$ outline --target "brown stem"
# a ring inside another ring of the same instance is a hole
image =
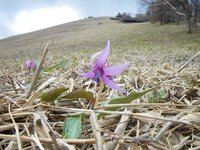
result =
[[[99,101],[104,87],[104,84],[101,80],[99,89],[97,95],[97,97],[95,103],[94,108],[97,106]]]

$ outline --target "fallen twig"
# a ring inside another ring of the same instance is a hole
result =
[[[95,138],[90,138],[92,139],[59,139],[69,144],[92,144],[96,143],[96,142]],[[0,134],[0,139],[15,140],[17,140],[17,137],[14,135]],[[34,141],[31,137],[22,135],[20,138],[21,138],[21,141],[31,142],[35,142]],[[52,139],[48,138],[38,138],[41,143],[52,143]]]
[[[179,69],[178,69],[176,73],[180,72],[181,71],[193,60],[199,55],[200,55],[200,51],[189,60]]]

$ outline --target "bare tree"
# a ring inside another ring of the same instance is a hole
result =
[[[163,23],[172,22],[176,21],[177,23],[178,24],[179,24],[181,17],[184,16],[186,21],[187,28],[187,32],[190,33],[192,33],[193,28],[197,27],[198,25],[198,16],[200,5],[199,7],[200,0],[142,0],[142,2],[143,4],[148,5],[147,14],[150,20],[150,21],[155,22],[160,21],[161,25],[163,25]]]
[[[161,0],[155,0],[157,1],[152,1],[149,6],[147,11],[147,15],[148,15],[150,21],[153,22],[157,22],[159,21],[162,26],[164,23],[175,22],[177,19],[176,14],[173,9],[171,9],[170,5],[168,5],[165,1]]]
[[[198,20],[199,6],[199,0],[192,0],[193,8],[193,13],[192,11],[193,15],[193,27],[195,27],[195,29],[198,25]]]

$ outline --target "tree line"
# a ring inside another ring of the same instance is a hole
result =
[[[198,26],[198,21],[200,17],[200,0],[142,0],[143,5],[146,5],[147,7],[146,15],[151,22],[160,22],[161,25],[171,22],[176,22],[178,25],[182,19],[186,21],[187,32],[192,34],[192,30]]]

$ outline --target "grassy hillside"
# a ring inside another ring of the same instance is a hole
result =
[[[62,55],[67,55],[78,52],[78,54],[88,52],[98,51],[103,48],[107,40],[111,40],[112,53],[115,53],[117,55],[122,53],[125,55],[134,55],[149,57],[151,58],[155,56],[164,56],[168,58],[176,57],[176,59],[183,58],[187,56],[193,55],[199,49],[200,45],[200,34],[199,29],[192,34],[187,34],[185,28],[185,24],[177,26],[172,24],[161,26],[157,24],[146,23],[142,23],[128,24],[115,21],[105,17],[98,18],[93,18],[81,20],[42,30],[30,33],[15,36],[1,40],[0,41],[0,52],[1,54],[0,59],[6,58],[17,58],[35,56],[39,53],[40,54],[48,40],[54,40],[54,44],[51,48],[51,52],[55,54]]]

